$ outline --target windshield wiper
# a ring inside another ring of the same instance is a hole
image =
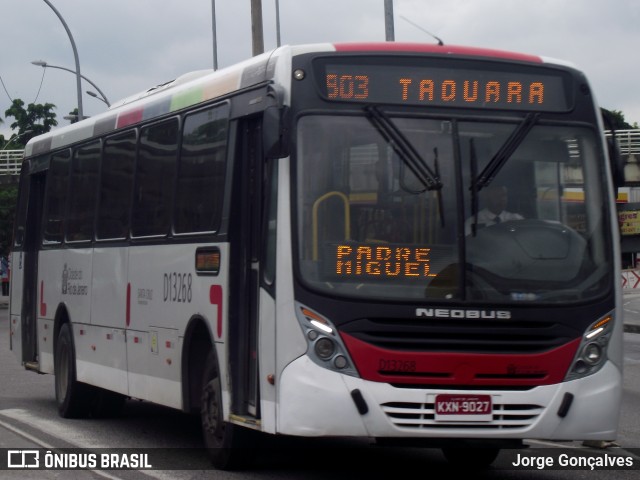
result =
[[[477,175],[477,153],[474,140],[472,137],[469,141],[470,157],[470,166],[471,188],[470,186],[471,194],[471,209],[473,221],[471,225],[471,234],[475,237],[476,235],[478,219],[478,187],[476,179]]]
[[[440,215],[440,219],[441,227],[444,228],[445,224],[443,210],[444,212],[444,207],[442,193],[441,189],[437,189],[437,194],[438,208]],[[433,152],[434,150],[434,160],[435,178],[439,180],[440,176],[438,148],[434,146]]]
[[[387,115],[375,106],[367,106],[365,109],[367,117],[372,124],[391,146],[398,155],[420,182],[427,190],[440,190],[442,187],[442,183],[437,172],[433,171],[407,138],[397,127]]]
[[[529,113],[511,134],[483,170],[477,177],[472,176],[472,184],[470,188],[479,191],[484,187],[488,186],[511,156],[519,146],[537,122],[540,114]]]
[[[391,146],[405,165],[409,168],[426,190],[435,190],[436,194],[441,226],[445,226],[442,192],[443,185],[440,178],[438,152],[437,148],[434,148],[434,163],[435,171],[430,168],[424,159],[402,132],[385,113],[375,106],[372,105],[365,107],[367,117],[372,124]]]

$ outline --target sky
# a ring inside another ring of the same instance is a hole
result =
[[[610,110],[622,111],[628,123],[640,122],[640,59],[636,51],[640,46],[640,0],[393,0],[395,41],[435,43],[425,30],[434,34],[448,44],[500,49],[545,56],[570,61],[585,72],[600,105]],[[68,25],[77,46],[81,73],[97,85],[111,103],[170,80],[190,71],[213,68],[212,0],[50,0]],[[0,0],[2,24],[0,31],[0,110],[0,133],[8,137],[13,118],[3,118],[14,97],[29,103],[53,103],[60,127],[69,123],[63,117],[77,106],[76,76],[66,71],[31,65],[33,60],[45,60],[48,64],[76,70],[71,43],[62,23],[44,0]],[[279,0],[280,37],[282,45],[322,42],[385,41],[384,0]],[[250,0],[215,0],[218,68],[223,68],[252,56]],[[262,0],[265,51],[276,47],[276,0]],[[105,103],[83,93],[82,101],[85,116],[97,115],[107,108]],[[83,90],[95,90],[90,84],[83,82]]]

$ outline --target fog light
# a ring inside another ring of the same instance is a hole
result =
[[[338,355],[334,360],[334,366],[339,369],[342,369],[346,367],[348,363],[345,357],[341,355]]]
[[[588,366],[584,361],[580,360],[579,360],[575,363],[574,368],[574,372],[579,373],[577,374],[582,374],[588,371],[589,367]]]
[[[586,345],[583,351],[583,357],[586,362],[592,365],[597,364],[602,358],[602,352],[603,354],[602,348],[599,344],[594,342],[595,343],[590,343]]]
[[[324,360],[329,359],[335,352],[335,345],[333,341],[328,338],[324,337],[316,341],[314,346],[315,352],[318,356]]]

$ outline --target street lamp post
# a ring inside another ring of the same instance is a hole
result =
[[[16,141],[21,137],[33,133],[33,130],[27,130],[22,133],[17,135],[10,138],[2,149],[2,150],[6,150],[8,146]]]
[[[107,98],[97,85],[84,75],[79,76],[86,81],[94,87],[98,92],[102,98],[98,97],[94,92],[87,91],[88,94],[103,101],[109,106],[111,106]],[[31,62],[33,65],[40,66],[44,68],[51,68],[60,69],[71,73],[76,74],[76,72],[72,70],[65,67],[50,65],[46,61],[40,60],[38,61],[33,61]]]
[[[53,6],[49,0],[43,0],[54,12],[58,17],[62,23],[69,37],[72,47],[74,55],[76,69],[74,73],[76,74],[76,79],[78,115],[79,120],[82,120],[84,117],[82,103],[81,81],[82,75],[81,75],[79,59],[77,49],[72,34],[65,21],[57,9]]]
[[[110,107],[110,104],[102,92],[100,96],[96,93],[92,91],[88,90],[86,90],[86,93],[91,96],[103,102],[108,106],[106,107]]]

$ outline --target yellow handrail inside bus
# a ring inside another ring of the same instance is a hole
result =
[[[312,210],[312,236],[313,240],[312,249],[312,259],[317,262],[318,258],[318,209],[320,204],[329,198],[336,196],[342,199],[344,205],[345,231],[345,240],[350,240],[350,203],[348,198],[344,193],[337,191],[331,191],[321,196],[314,202]]]

